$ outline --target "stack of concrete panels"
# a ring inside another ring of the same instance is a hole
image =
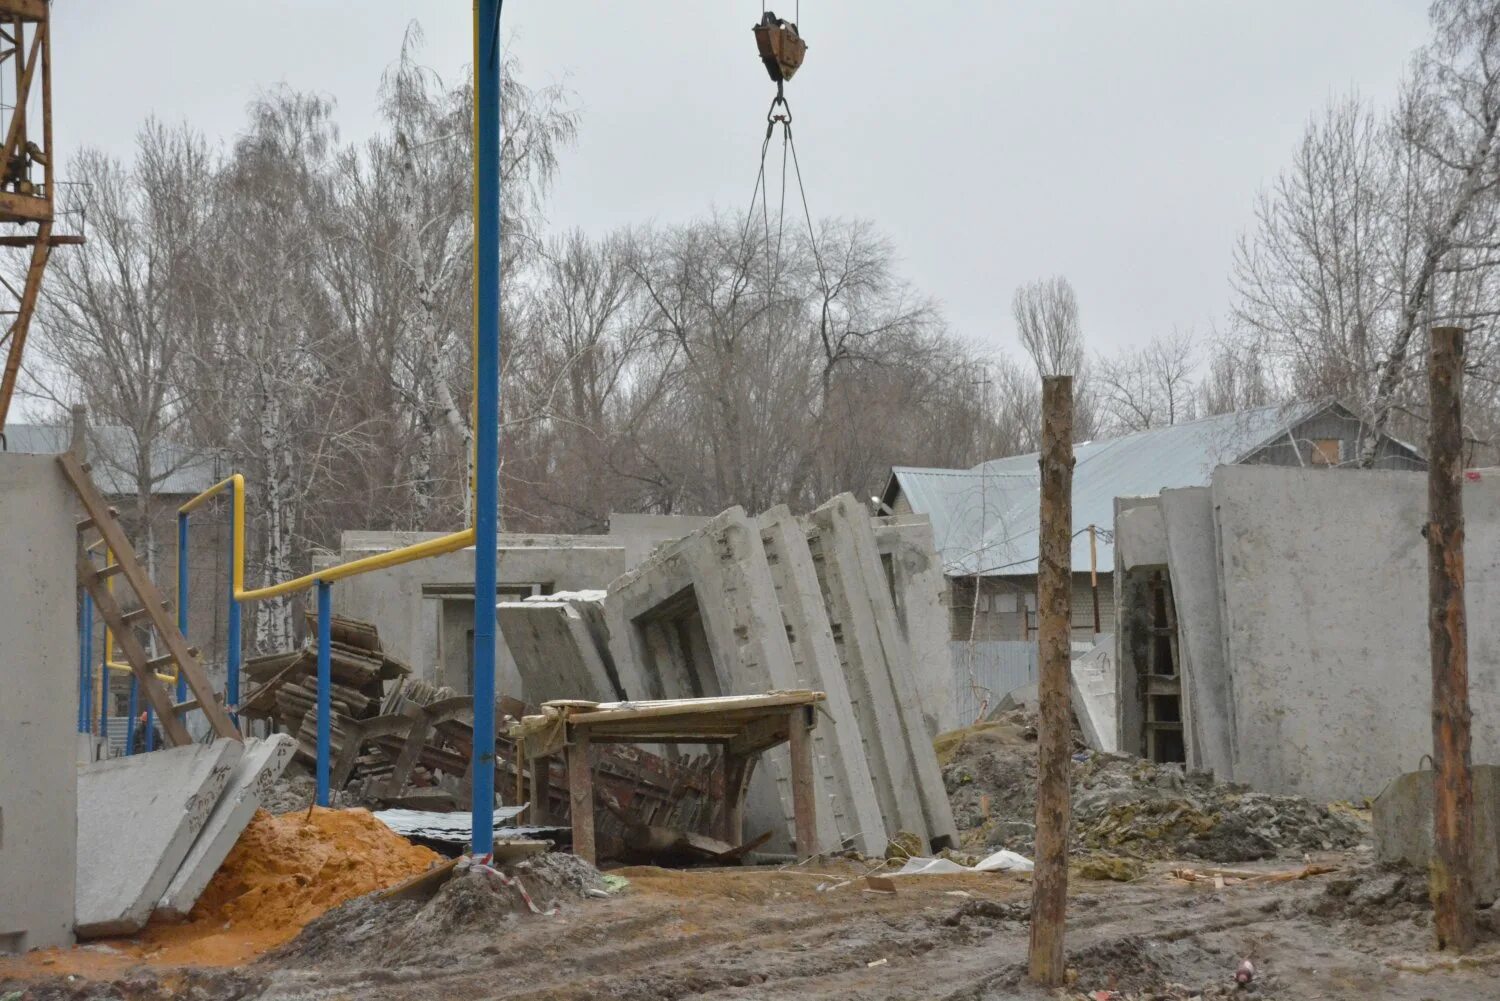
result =
[[[937,849],[956,844],[956,826],[932,743],[910,650],[900,628],[890,587],[882,565],[869,515],[852,494],[841,494],[814,511],[804,524],[815,572],[860,730],[888,832],[910,832]]]
[[[155,912],[176,918],[187,915],[295,751],[295,741],[285,734],[262,741],[222,739],[203,745],[190,745],[92,763],[78,770],[77,832],[76,933],[81,937],[127,934],[141,929]]]

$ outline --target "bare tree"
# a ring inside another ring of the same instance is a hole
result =
[[[1105,419],[1113,430],[1126,433],[1180,423],[1195,417],[1195,390],[1193,378],[1197,365],[1192,335],[1186,331],[1175,331],[1171,334],[1155,338],[1146,347],[1109,357],[1100,356],[1093,368],[1093,379],[1101,396]]]
[[[1055,276],[1031,282],[1016,289],[1012,305],[1018,336],[1024,348],[1042,375],[1079,374],[1084,366],[1084,347],[1076,294],[1066,278]]]

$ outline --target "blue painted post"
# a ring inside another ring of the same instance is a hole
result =
[[[185,640],[188,636],[189,622],[189,580],[188,563],[189,515],[181,512],[178,517],[178,627]],[[180,665],[178,665],[176,685],[176,702],[181,703],[187,700],[187,688],[186,679]]]
[[[154,709],[148,700],[146,708],[146,721],[145,748],[147,752],[155,750],[155,742]],[[151,683],[155,683],[154,679]]]
[[[240,680],[242,650],[241,627],[241,604],[235,597],[234,586],[234,560],[235,548],[238,542],[232,516],[229,537],[229,559],[230,575],[228,585],[229,600],[226,651],[226,691],[231,717],[238,727],[239,721],[237,709],[240,698]]]
[[[316,804],[325,807],[329,805],[329,777],[331,726],[331,584],[320,580],[317,585],[317,734],[316,777]]]
[[[134,755],[134,740],[136,724],[136,718],[138,711],[138,683],[133,673],[130,681],[125,752],[127,756]]]
[[[500,88],[501,66],[500,32],[501,0],[475,0],[476,188],[476,359],[475,541],[474,726],[472,781],[471,851],[478,857],[491,854],[493,846],[495,743],[496,567],[499,499],[498,472],[500,294]]]
[[[88,733],[91,728],[92,685],[93,681],[92,663],[93,657],[92,636],[93,632],[92,599],[91,594],[85,590],[82,601],[79,644],[80,652],[80,698],[78,727],[79,733]]]

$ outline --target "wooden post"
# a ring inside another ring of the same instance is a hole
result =
[[[745,794],[752,759],[747,755],[726,753],[724,759],[724,800],[720,823],[721,839],[732,846],[741,844],[744,839],[743,823]]]
[[[810,728],[808,718],[811,708],[797,707],[789,716],[788,740],[791,769],[793,802],[797,854],[804,859],[818,853],[816,818],[816,799],[814,787]]]
[[[1467,953],[1475,943],[1475,894],[1472,872],[1474,830],[1465,597],[1463,491],[1464,473],[1461,409],[1462,327],[1434,327],[1430,332],[1431,353],[1429,369],[1430,408],[1428,553],[1429,557],[1429,628],[1431,649],[1434,781],[1434,846],[1429,875],[1437,948]]]
[[[1064,940],[1068,870],[1067,854],[1070,812],[1070,721],[1072,474],[1072,377],[1047,375],[1043,380],[1040,480],[1041,496],[1038,595],[1040,675],[1039,690],[1038,767],[1034,875],[1030,931],[1029,972],[1031,979],[1042,986],[1062,986],[1065,981]]]
[[[1098,584],[1097,561],[1097,527],[1091,523],[1089,527],[1090,553],[1090,565],[1093,619],[1093,633],[1096,638],[1101,633],[1101,623]]]
[[[551,756],[538,756],[532,758],[530,763],[531,777],[531,793],[530,820],[533,825],[542,826],[550,823],[550,777]]]
[[[592,777],[589,759],[590,740],[586,728],[572,728],[571,739],[566,750],[573,843],[573,853],[591,864],[596,862]]]

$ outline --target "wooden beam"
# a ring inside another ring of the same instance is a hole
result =
[[[1474,841],[1474,806],[1470,765],[1471,743],[1465,592],[1463,490],[1464,474],[1461,390],[1464,330],[1456,327],[1434,327],[1430,333],[1431,355],[1429,369],[1430,408],[1428,553],[1429,557],[1429,624],[1432,684],[1434,791],[1434,848],[1429,874],[1437,948],[1463,953],[1472,949],[1476,941],[1475,898],[1472,865]]]
[[[804,858],[818,854],[820,847],[817,842],[816,812],[817,808],[814,779],[810,714],[812,708],[800,708],[791,714],[788,724],[788,734],[796,848],[797,854]]]
[[[0,219],[9,218],[30,222],[53,222],[53,210],[49,198],[21,194],[14,192],[0,191]],[[47,246],[50,242],[50,234],[47,239],[38,241],[39,245]]]
[[[595,842],[593,788],[590,760],[590,740],[586,730],[581,729],[572,733],[566,752],[573,845],[573,853],[591,864],[597,863]]]
[[[1068,874],[1067,854],[1070,816],[1070,720],[1072,476],[1074,461],[1072,449],[1073,406],[1071,376],[1057,375],[1043,378],[1042,447],[1040,457],[1040,522],[1038,594],[1040,670],[1039,689],[1038,766],[1034,874],[1029,947],[1029,976],[1041,986],[1058,987],[1065,983],[1064,939]]]
[[[18,17],[26,21],[37,22],[47,19],[47,5],[46,0],[0,0],[0,17],[9,19]]]

